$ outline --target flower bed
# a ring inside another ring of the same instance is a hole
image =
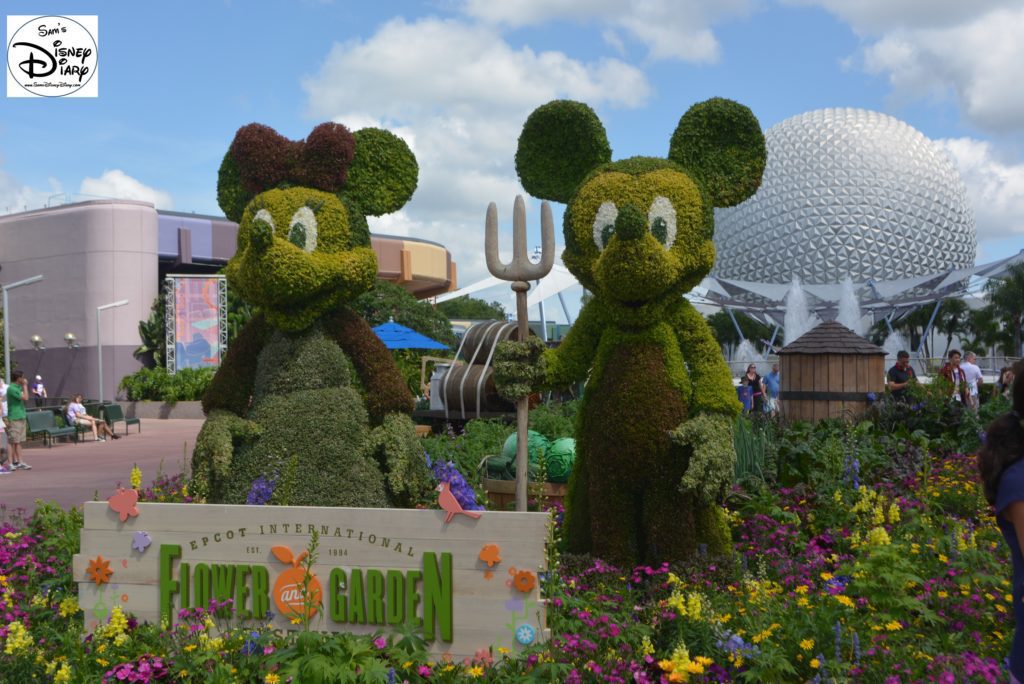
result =
[[[31,519],[13,516],[0,527],[0,667],[5,681],[108,682],[336,682],[507,681],[704,682],[744,681],[767,682],[1000,682],[1013,631],[1007,553],[976,483],[972,455],[931,453],[922,467],[900,479],[869,483],[854,464],[830,486],[733,489],[728,509],[735,550],[728,558],[700,557],[686,564],[620,569],[591,558],[560,557],[552,550],[552,572],[543,579],[552,639],[517,655],[496,649],[463,663],[432,660],[418,634],[409,631],[363,636],[319,634],[315,629],[289,634],[275,633],[258,621],[234,629],[217,624],[228,605],[184,613],[174,629],[139,624],[115,608],[95,635],[86,634],[70,576],[70,557],[77,547],[78,514],[41,505]],[[184,501],[187,494],[182,478],[162,478],[142,494],[145,500]],[[458,486],[469,502],[472,489],[461,481]],[[135,471],[129,484],[139,487],[141,476]],[[434,462],[443,476],[451,466]]]

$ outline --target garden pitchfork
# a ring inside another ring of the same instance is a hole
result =
[[[549,203],[544,201],[541,206],[541,237],[542,245],[540,262],[535,264],[530,260],[527,249],[526,220],[526,208],[522,196],[516,195],[513,213],[513,257],[509,264],[502,264],[498,250],[498,217],[496,203],[490,203],[487,210],[485,229],[485,251],[487,264],[490,274],[499,279],[512,282],[511,288],[516,294],[518,330],[518,339],[525,342],[529,336],[527,294],[531,280],[540,280],[550,272],[554,259],[554,237],[552,215]],[[517,424],[516,481],[516,511],[527,511],[528,457],[528,424],[529,398],[525,396],[516,401]]]

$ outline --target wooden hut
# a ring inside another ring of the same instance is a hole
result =
[[[880,396],[884,389],[885,351],[837,322],[829,321],[819,325],[779,351],[781,389],[780,396],[782,416],[788,421],[802,420],[817,421],[827,418],[855,416],[865,412],[871,402],[868,397],[869,392]]]

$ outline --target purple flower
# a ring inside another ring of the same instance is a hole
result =
[[[276,478],[261,475],[253,481],[251,488],[247,496],[246,503],[249,505],[264,505],[269,502],[273,494],[277,482]]]

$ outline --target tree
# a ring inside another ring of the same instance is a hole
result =
[[[707,321],[720,345],[727,346],[736,346],[744,339],[750,340],[756,344],[761,340],[769,340],[773,332],[772,328],[759,322],[742,312],[735,312],[736,320],[743,334],[742,339],[738,334],[730,316],[727,311],[721,310],[707,317]],[[782,340],[782,329],[775,339]]]
[[[989,296],[989,300],[994,310],[1012,334],[1012,356],[1022,356],[1021,335],[1022,318],[1024,320],[1024,263],[1018,263],[1009,267],[1002,277],[990,279],[986,284],[986,290]]]
[[[952,298],[943,300],[940,306],[934,325],[937,331],[946,335],[946,345],[943,357],[947,354],[952,342],[952,338],[964,332],[969,310],[963,299]]]
[[[378,280],[374,288],[353,300],[351,307],[365,319],[372,327],[392,320],[396,323],[412,329],[426,336],[450,346],[454,344],[456,340],[450,321],[446,315],[426,302],[418,300],[402,287],[384,280]]]
[[[983,356],[986,351],[1000,343],[1005,333],[1001,329],[997,313],[992,306],[987,306],[969,311],[964,325],[962,338],[965,347],[980,352]]]
[[[449,319],[490,320],[506,320],[506,313],[502,305],[496,301],[486,302],[480,299],[464,296],[437,304],[436,309],[444,314]]]

